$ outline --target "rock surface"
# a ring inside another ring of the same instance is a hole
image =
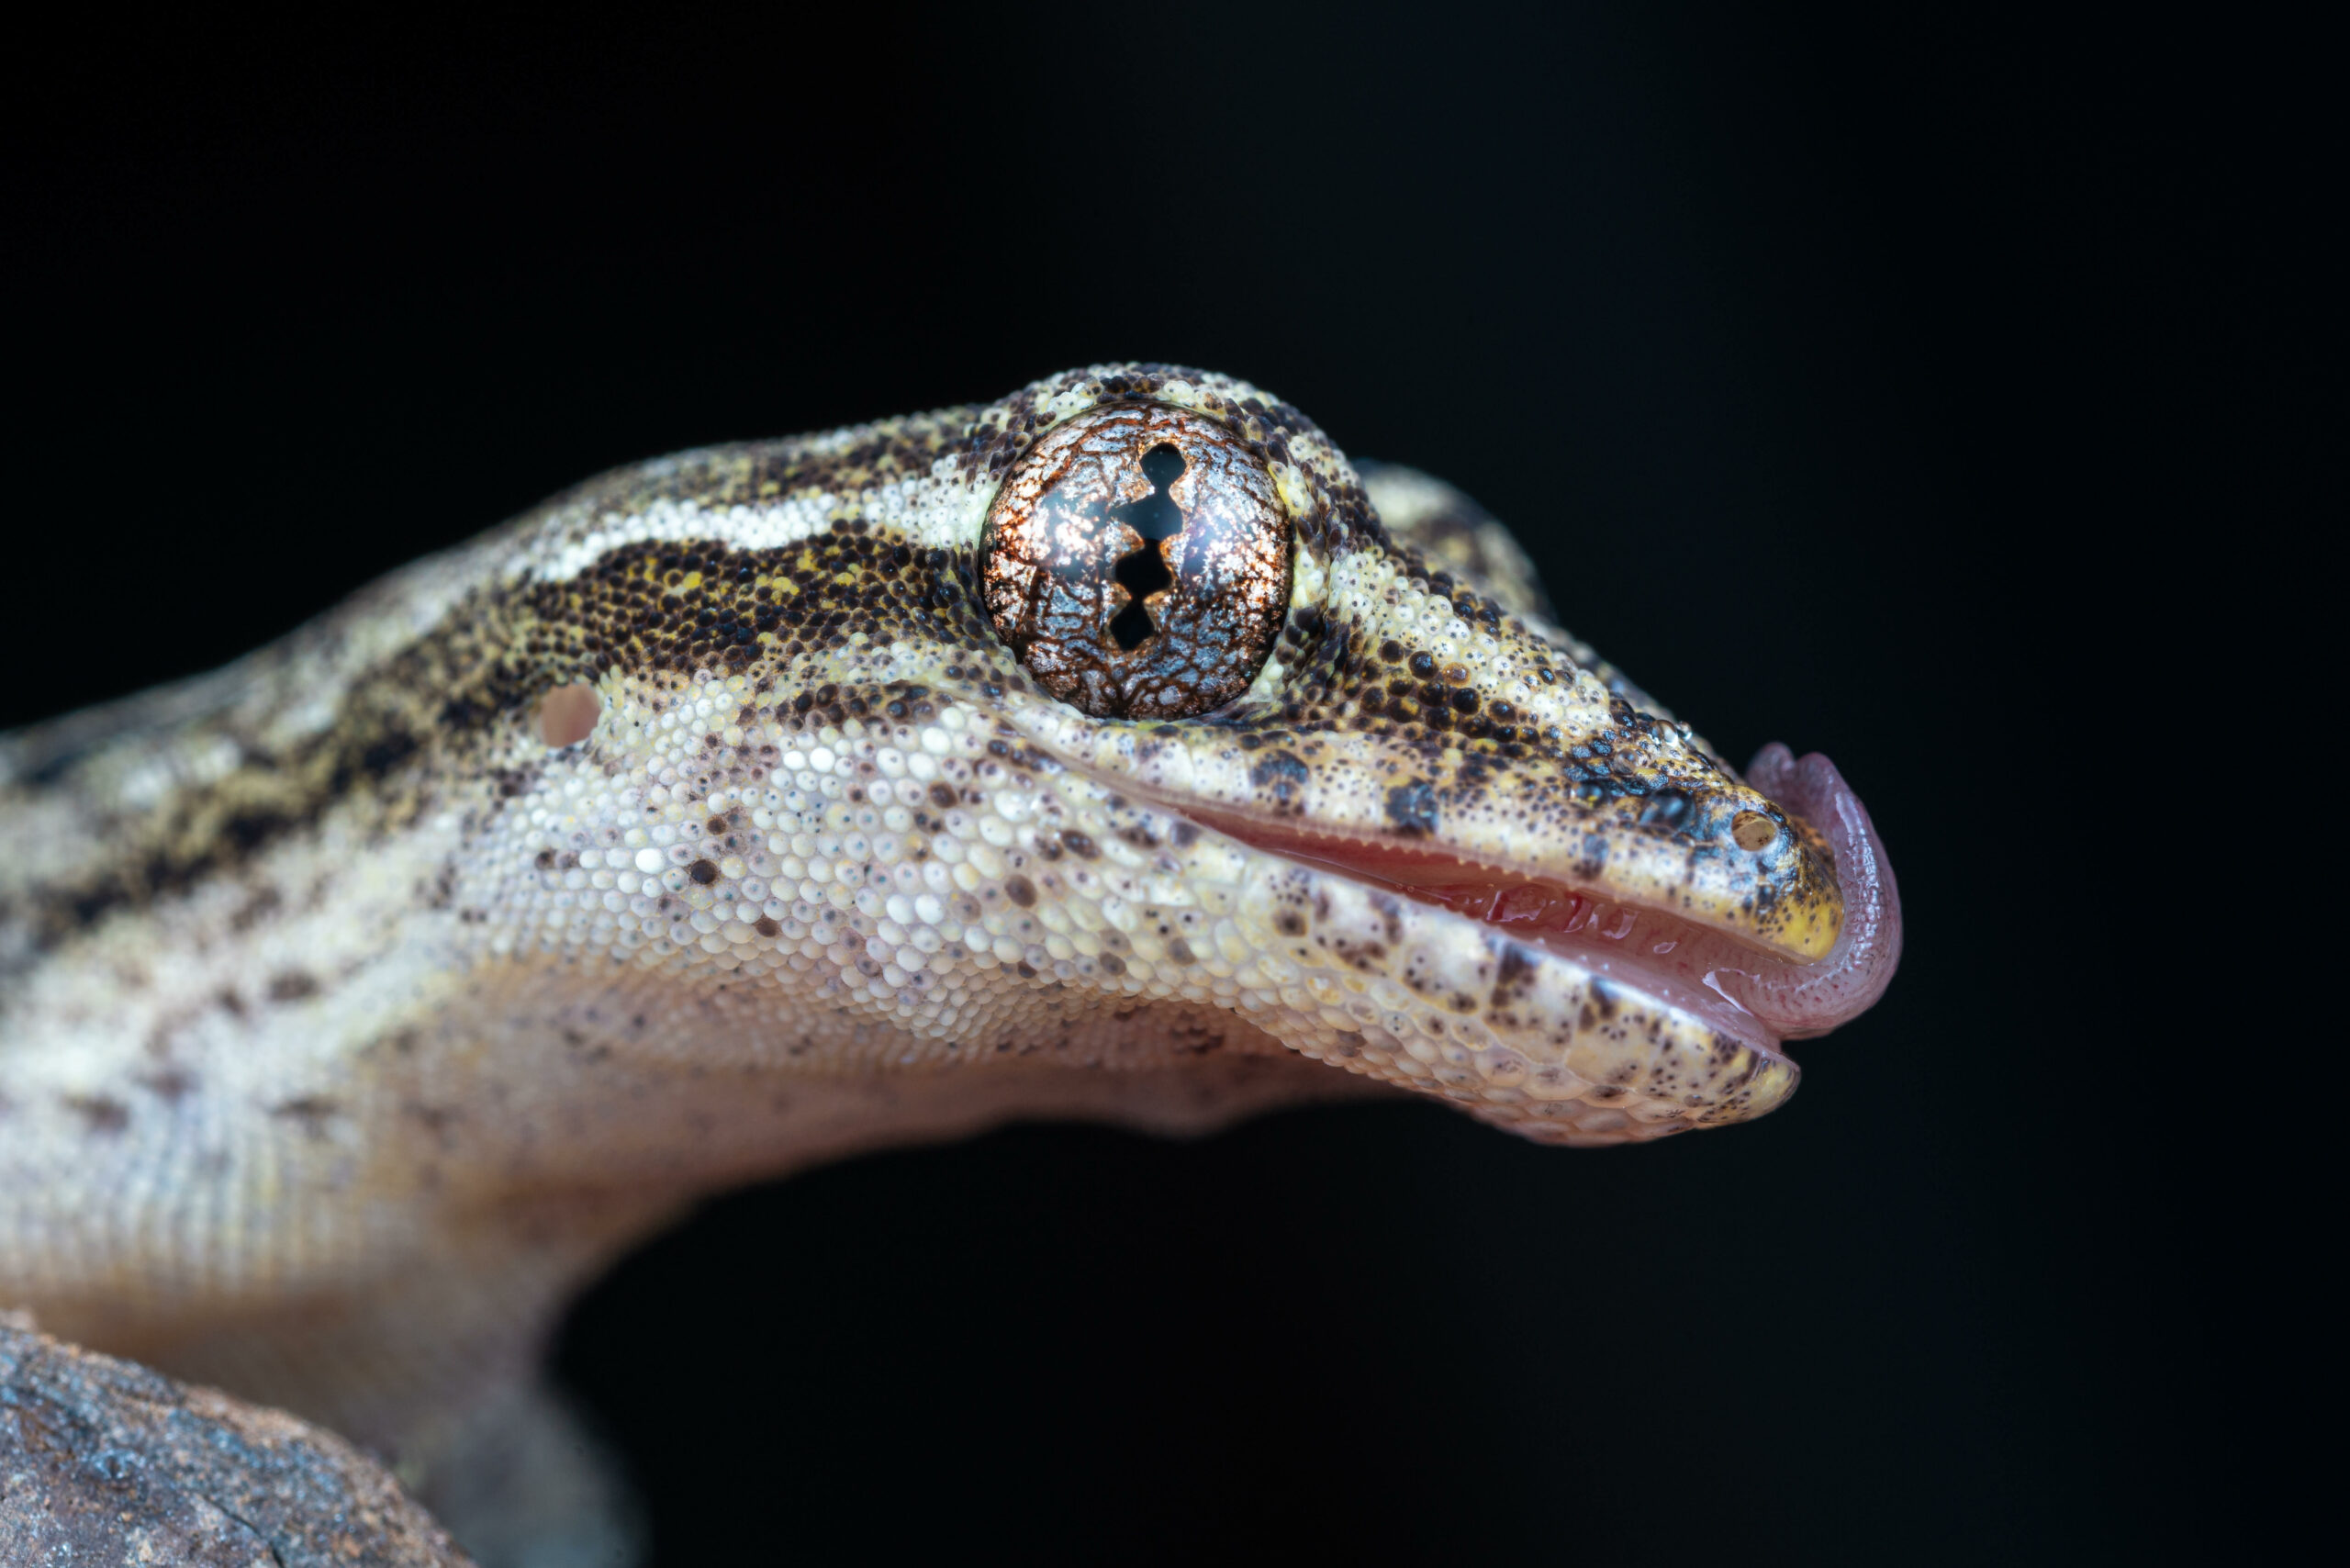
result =
[[[468,1559],[386,1471],[344,1440],[281,1413],[245,1405],[211,1390],[185,1385],[131,1363],[76,1349],[39,1334],[22,1317],[0,1313],[0,1564],[9,1568],[96,1564],[199,1565],[203,1568],[340,1568],[355,1563],[397,1568],[472,1568]]]

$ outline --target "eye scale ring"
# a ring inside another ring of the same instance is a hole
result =
[[[1052,430],[1016,464],[990,511],[984,548],[983,599],[996,633],[1050,694],[1095,717],[1143,720],[1185,717],[1211,711],[1245,692],[1270,655],[1288,606],[1292,531],[1266,467],[1215,420],[1158,404],[1126,404],[1094,409]]]

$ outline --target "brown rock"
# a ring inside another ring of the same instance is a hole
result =
[[[245,1405],[208,1389],[183,1385],[138,1365],[73,1348],[39,1333],[21,1316],[0,1313],[0,1566],[129,1563],[217,1568],[308,1568],[363,1564],[394,1568],[472,1568],[469,1560],[385,1470],[346,1441],[281,1413]]]

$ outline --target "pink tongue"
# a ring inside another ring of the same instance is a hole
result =
[[[1865,809],[1830,760],[1817,752],[1796,760],[1785,745],[1773,742],[1758,754],[1745,774],[1751,785],[1821,829],[1830,841],[1844,901],[1843,923],[1838,941],[1827,957],[1812,966],[1759,965],[1751,969],[1720,965],[1706,977],[1707,983],[1791,1038],[1822,1035],[1863,1012],[1882,995],[1899,961],[1902,935],[1897,890],[1889,861]]]

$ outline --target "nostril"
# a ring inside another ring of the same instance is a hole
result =
[[[540,704],[538,721],[541,735],[548,746],[557,749],[580,743],[591,734],[600,714],[600,701],[594,687],[582,683],[574,683],[554,689],[545,694]]]
[[[1779,834],[1778,825],[1766,814],[1750,811],[1741,811],[1732,818],[1732,838],[1739,847],[1751,852],[1764,849],[1775,841]]]

